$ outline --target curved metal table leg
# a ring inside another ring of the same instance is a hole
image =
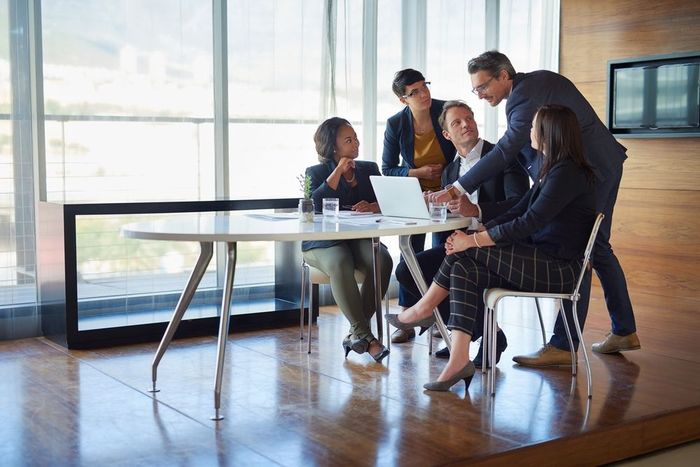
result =
[[[425,294],[428,289],[417,261],[412,247],[410,243],[410,235],[401,235],[399,238],[399,246],[411,275],[415,282],[421,294]],[[435,317],[437,326],[448,349],[451,349],[451,340],[447,329],[437,308],[433,308],[433,313]]]
[[[148,392],[160,392],[156,387],[157,374],[157,370],[159,363],[168,347],[178,327],[184,314],[188,307],[199,284],[213,255],[213,242],[200,242],[200,255],[184,289],[179,299],[169,323],[163,336],[152,362],[152,389]]]
[[[221,390],[223,375],[223,367],[225,356],[225,350],[228,334],[230,315],[230,304],[233,286],[236,260],[237,245],[236,242],[227,242],[227,254],[224,285],[221,309],[220,323],[217,348],[217,362],[215,378],[214,400],[215,414],[211,419],[217,421],[222,420],[224,417],[220,414],[221,398]]]
[[[380,343],[383,343],[382,296],[381,271],[381,262],[379,254],[381,244],[380,243],[380,238],[376,237],[372,239],[373,266],[375,295],[375,305],[377,324],[377,338]]]

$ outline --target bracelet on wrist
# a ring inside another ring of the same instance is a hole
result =
[[[477,235],[475,232],[473,235],[473,239],[475,244],[477,248],[481,248],[481,246],[478,242],[477,239]]]

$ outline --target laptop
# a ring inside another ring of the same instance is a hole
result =
[[[369,177],[383,217],[384,216],[423,219],[430,219],[428,208],[425,203],[418,179],[414,177],[388,176],[378,176],[374,175]]]

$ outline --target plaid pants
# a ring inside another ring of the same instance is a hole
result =
[[[450,291],[450,317],[447,325],[448,329],[456,329],[471,335],[474,340],[481,336],[483,329],[483,316],[484,312],[483,293],[485,289],[500,287],[522,291],[560,293],[573,291],[583,260],[562,260],[554,258],[533,247],[519,244],[500,247],[472,248],[446,257],[434,279],[435,284]]]

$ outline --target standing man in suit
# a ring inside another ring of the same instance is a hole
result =
[[[443,187],[451,184],[474,167],[481,157],[493,148],[493,144],[480,138],[472,109],[462,101],[452,100],[445,103],[438,118],[443,136],[455,146],[457,152],[453,160],[444,169],[441,178],[441,183]],[[475,218],[470,228],[475,230],[481,221],[488,221],[514,205],[529,190],[529,181],[526,173],[516,160],[498,174],[485,181],[472,193],[468,195],[471,200],[470,206],[474,206],[476,212],[471,215]],[[445,257],[444,243],[452,232],[442,232],[440,245],[417,254],[416,258],[426,281],[431,282]],[[399,305],[406,308],[415,304],[421,296],[405,263],[401,261],[396,270],[396,277],[404,293],[399,295]],[[450,315],[449,299],[445,299],[438,308],[445,322]],[[507,345],[505,335],[500,331],[497,336],[498,358]],[[437,357],[448,358],[450,351],[446,348],[435,353]],[[477,367],[481,367],[481,347],[479,354],[474,361]],[[450,206],[457,211],[462,203],[458,200]],[[483,328],[476,325],[477,333]],[[472,337],[477,339],[480,333]]]
[[[621,179],[626,149],[619,144],[599,119],[590,104],[574,85],[564,76],[545,70],[517,74],[508,58],[497,51],[488,51],[469,61],[468,68],[474,93],[494,107],[506,98],[507,130],[495,147],[449,189],[434,195],[435,199],[450,199],[475,190],[482,182],[500,171],[512,161],[523,147],[530,145],[531,122],[538,108],[546,104],[557,104],[572,108],[581,126],[586,159],[593,166],[596,176],[596,210],[604,214],[605,218],[600,228],[593,253],[593,266],[601,282],[613,328],[604,341],[593,344],[593,350],[601,354],[640,349],[633,311],[623,271],[609,244],[613,211]],[[533,354],[513,357],[518,364],[529,366],[570,366],[569,348],[562,321],[558,317],[553,336],[549,343]],[[581,298],[577,306],[580,322],[585,323],[590,295],[590,274],[580,288]],[[564,310],[571,317],[571,305],[567,302]],[[579,346],[575,338],[574,345]]]

